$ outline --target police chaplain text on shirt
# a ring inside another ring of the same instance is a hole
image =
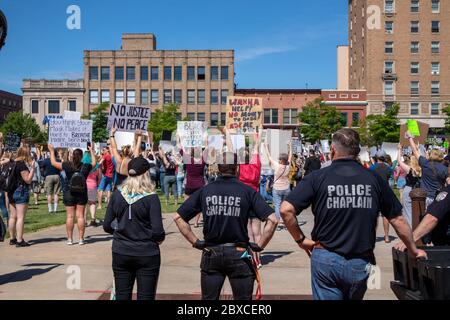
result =
[[[311,255],[312,288],[314,299],[323,300],[362,299],[367,289],[367,282],[371,265],[376,263],[373,251],[375,246],[377,221],[379,213],[388,219],[413,256],[418,257],[426,257],[425,252],[417,249],[412,237],[412,231],[402,215],[402,207],[389,185],[377,174],[366,169],[356,160],[360,151],[360,142],[358,133],[350,129],[341,129],[332,136],[331,155],[333,162],[330,166],[310,174],[293,190],[282,205],[281,214],[287,228],[298,245]],[[299,227],[296,216],[311,205],[314,218],[314,226],[311,239],[307,239]]]

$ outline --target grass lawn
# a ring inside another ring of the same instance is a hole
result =
[[[58,211],[49,215],[45,196],[41,196],[39,200],[39,205],[30,204],[26,217],[25,222],[25,233],[33,232],[50,227],[55,226],[64,225],[66,221],[66,213],[65,208],[61,199],[58,207]],[[179,206],[175,206],[172,198],[168,206],[166,206],[164,196],[160,193],[158,193],[161,201],[162,209],[163,213],[175,213]],[[97,210],[97,219],[103,220],[106,212],[106,208],[104,204],[103,209]],[[90,215],[88,211],[88,221],[90,221]]]

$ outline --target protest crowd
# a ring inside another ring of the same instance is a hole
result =
[[[296,145],[294,139],[280,139],[269,146],[267,133],[259,130],[239,137],[227,128],[210,136],[203,125],[186,128],[187,123],[180,123],[172,138],[156,145],[147,131],[134,131],[134,138],[119,144],[120,128],[111,125],[109,141],[97,151],[94,143],[87,142],[85,148],[62,148],[49,143],[47,147],[30,146],[23,140],[15,151],[1,141],[0,204],[4,223],[9,231],[9,244],[20,248],[30,246],[24,237],[24,225],[29,204],[47,200],[49,216],[63,206],[66,211],[67,245],[89,245],[84,236],[86,227],[103,227],[107,233],[113,234],[112,246],[116,299],[131,299],[133,284],[137,279],[138,299],[154,299],[161,265],[160,251],[165,237],[159,193],[165,203],[179,206],[174,219],[180,231],[193,247],[202,251],[201,280],[203,299],[218,299],[225,277],[229,277],[235,299],[251,299],[255,280],[262,265],[260,254],[277,232],[289,232],[298,244],[311,258],[313,295],[315,299],[362,299],[367,288],[367,268],[376,263],[374,256],[376,222],[381,212],[386,243],[390,243],[389,228],[393,227],[402,241],[397,246],[417,257],[426,257],[425,252],[416,248],[415,242],[419,237],[429,244],[450,245],[449,238],[443,230],[448,226],[450,216],[447,196],[450,158],[447,150],[420,147],[408,131],[405,137],[410,145],[398,145],[396,158],[380,148],[360,150],[359,134],[350,129],[342,129],[335,133],[330,144],[325,143]],[[427,194],[427,213],[418,229],[412,230],[411,190],[422,188]],[[307,238],[300,228],[296,217],[311,205],[315,222],[311,240]],[[97,220],[96,211],[104,206],[108,207],[104,221]],[[198,239],[191,229],[191,222],[194,228],[203,227],[204,240]],[[348,270],[358,270],[352,277],[348,276]],[[327,261],[337,261],[335,266],[329,266]],[[399,189],[399,201],[393,190]],[[39,199],[44,189],[45,200]],[[431,232],[436,225],[440,232]]]

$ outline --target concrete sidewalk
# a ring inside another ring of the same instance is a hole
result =
[[[113,278],[111,266],[111,236],[104,233],[101,227],[97,228],[88,227],[86,232],[88,243],[84,246],[69,246],[65,244],[66,238],[65,227],[61,226],[26,235],[26,239],[33,245],[28,248],[15,248],[6,243],[0,244],[0,300],[11,299],[37,299],[41,300],[54,299],[91,300],[101,297],[112,288]],[[264,295],[311,295],[309,258],[293,241],[287,231],[278,231],[264,253],[263,258],[264,266],[261,270],[263,290]],[[172,221],[172,215],[164,215],[164,225],[168,236],[161,248],[162,256],[161,272],[158,287],[158,293],[166,297],[179,294],[196,295],[200,293],[200,252],[192,248],[185,240]],[[376,253],[381,280],[379,289],[367,290],[366,299],[396,299],[390,288],[389,283],[393,278],[391,244],[385,244],[382,237],[382,224],[380,219],[378,234],[381,241],[377,243]],[[313,215],[308,210],[299,217],[304,223],[303,230],[309,235],[312,228]],[[223,293],[227,295],[232,293],[230,286],[226,282]],[[80,270],[80,287],[78,290],[75,275]],[[201,229],[193,229],[197,233],[201,234]],[[74,237],[77,239],[77,230]]]

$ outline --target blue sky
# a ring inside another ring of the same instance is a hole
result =
[[[307,83],[309,88],[334,88],[336,84],[336,45],[347,43],[347,6],[345,1],[325,0],[162,0],[0,0],[0,9],[7,15],[9,31],[6,45],[0,52],[0,89],[20,94],[22,78],[82,78],[83,50],[119,49],[121,44],[121,34],[150,32],[157,35],[157,49],[236,49],[236,82],[239,88],[305,88]],[[66,26],[67,15],[66,10],[71,3],[81,7],[81,30],[68,30]]]

